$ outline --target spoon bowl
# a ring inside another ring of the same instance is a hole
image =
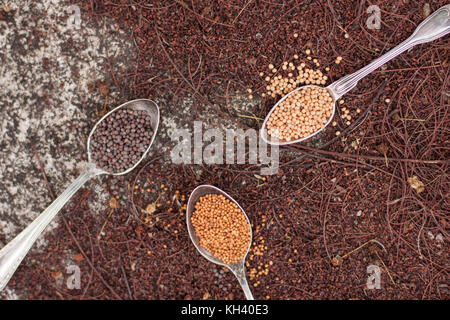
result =
[[[252,233],[251,224],[245,212],[238,202],[233,199],[232,197],[222,190],[212,185],[200,185],[193,190],[188,200],[186,215],[186,219],[189,236],[195,247],[201,255],[211,262],[228,268],[237,278],[243,290],[245,295],[248,300],[253,300],[253,296],[250,290],[245,273],[245,260],[251,246],[252,240]],[[227,264],[217,258],[211,253],[201,246],[199,239],[192,224],[191,219],[193,213],[195,209],[195,205],[201,197],[208,194],[219,194],[224,196],[237,205],[244,215],[248,223],[250,235],[250,242],[247,251],[239,262],[232,264]]]
[[[306,85],[297,88],[287,94],[278,101],[270,111],[264,120],[262,127],[260,131],[261,138],[267,143],[273,145],[287,145],[296,143],[304,141],[309,139],[316,135],[320,132],[326,128],[333,118],[335,113],[336,105],[336,101],[335,96],[332,91],[329,87],[325,88],[330,92],[330,95],[333,99],[333,104],[332,113],[326,124],[324,124],[322,128],[316,131],[312,134],[301,138],[300,139],[288,141],[271,136],[268,133],[267,126],[267,122],[275,109],[279,106],[278,105],[288,98],[290,95],[297,91],[299,91],[309,87],[324,88],[316,85]]]
[[[156,136],[157,131],[159,126],[160,116],[160,112],[158,107],[156,103],[150,100],[146,99],[138,99],[129,101],[113,109],[106,114],[95,124],[88,137],[87,144],[88,162],[95,166],[94,162],[92,161],[91,150],[90,151],[91,138],[100,123],[101,123],[110,115],[120,109],[127,109],[139,111],[145,111],[149,115],[150,119],[150,124],[153,130],[153,134],[149,144],[146,150],[142,155],[140,159],[131,167],[124,171],[116,173],[109,172],[105,170],[99,168],[100,172],[98,173],[100,174],[123,175],[128,173],[134,169],[146,156],[150,150]]]

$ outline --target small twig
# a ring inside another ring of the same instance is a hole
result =
[[[406,121],[415,121],[424,122],[427,120],[425,119],[420,119],[404,118],[400,118],[397,120]]]
[[[113,213],[113,209],[111,209],[101,228],[99,232],[98,231],[97,239],[100,239],[101,237],[101,235],[105,227],[107,222],[108,222],[108,220],[112,214]]]
[[[234,24],[242,13],[253,0],[249,0],[240,11],[233,20],[232,22],[233,26]]]
[[[265,119],[263,119],[255,116],[251,116],[239,114],[236,116],[240,117],[252,119],[262,121]]]
[[[372,239],[361,245],[355,249],[349,252],[341,257],[342,259],[359,250],[366,246],[367,244],[372,243],[372,242],[377,244],[382,247],[382,248],[387,254],[387,251],[383,245],[378,241],[374,239]]]
[[[121,260],[121,256],[119,253],[119,257],[121,269],[124,277],[125,283],[126,283],[128,292],[131,300],[134,300],[131,290],[130,285],[127,278],[126,273],[124,268],[122,258]]]
[[[422,255],[420,247],[420,237],[423,229],[425,225],[426,219],[425,220],[424,218],[423,223],[419,231],[417,238],[417,247],[419,254],[420,258],[423,259],[423,255]]]
[[[52,190],[50,186],[46,175],[41,162],[40,159],[38,152],[37,152],[35,144],[33,144],[33,150],[39,166],[41,171],[42,172],[45,183],[53,201],[55,198],[55,197]]]
[[[111,62],[109,58],[108,52],[109,51],[105,50],[105,53],[108,64],[109,69],[114,82],[116,86],[119,93],[121,92],[120,86],[116,78],[112,68]]]
[[[367,160],[380,161],[386,162],[386,158],[384,157],[373,156],[357,154],[342,153],[329,151],[313,148],[308,147],[304,145],[297,145],[294,147],[289,147],[289,149],[296,150],[302,149],[317,153],[331,156],[335,156],[341,158],[349,158],[358,160],[363,159]],[[424,160],[405,158],[387,158],[388,161],[393,162],[405,162],[427,164],[449,164],[450,160]]]
[[[396,286],[396,284],[391,275],[387,267],[384,262],[381,258],[378,253],[378,251],[375,251],[376,254],[378,258],[381,262],[387,273],[390,279],[394,286],[395,288]]]
[[[435,65],[419,67],[402,68],[396,69],[380,70],[376,70],[371,73],[386,73],[402,71],[413,71],[417,70],[435,68],[440,67],[444,67],[444,65],[438,64],[440,65]]]

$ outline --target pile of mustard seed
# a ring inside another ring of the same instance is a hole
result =
[[[191,220],[195,232],[199,239],[199,244],[216,258],[227,264],[236,263],[242,259],[246,254],[251,241],[251,236],[250,227],[244,214],[238,206],[223,195],[217,194],[207,194],[199,199],[195,206],[195,210],[192,215]]]
[[[269,136],[276,137],[282,141],[291,141],[306,137],[323,128],[330,118],[333,110],[333,99],[327,89],[315,86],[309,86],[293,92],[283,101],[275,109],[270,116],[267,122],[267,128]]]

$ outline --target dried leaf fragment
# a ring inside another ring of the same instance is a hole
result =
[[[431,14],[431,10],[430,5],[429,3],[425,3],[423,7],[423,17],[426,18]]]
[[[385,159],[386,167],[388,167],[388,164],[387,153],[389,149],[389,148],[386,144],[382,143],[381,144],[377,146],[377,150],[382,154],[383,154]]]
[[[63,277],[63,275],[61,271],[53,271],[55,272],[51,272],[51,276],[55,279],[58,278]]]
[[[98,84],[97,82],[97,86],[99,91],[101,95],[106,96],[109,94],[110,89],[110,85],[106,83],[99,82]]]
[[[412,188],[416,190],[417,193],[419,193],[423,192],[425,188],[425,184],[419,180],[417,176],[413,176],[408,178],[408,182],[411,186]]]
[[[74,255],[73,259],[78,262],[82,261],[83,259],[84,261],[84,258],[82,254],[80,253],[75,255]]]
[[[151,202],[148,206],[147,204],[146,211],[149,215],[150,214],[154,213],[156,210],[156,202],[152,203]]]
[[[393,113],[392,118],[394,122],[397,122],[401,121],[401,117],[399,116],[399,112],[397,109],[394,114]]]
[[[356,138],[355,140],[351,142],[351,147],[353,147],[356,151],[358,148],[360,143],[360,139]]]
[[[206,300],[210,298],[211,296],[209,292],[205,292],[202,298],[204,300]]]
[[[120,206],[116,198],[115,197],[111,197],[110,201],[109,202],[110,208],[113,209],[119,208]]]
[[[387,145],[383,143],[381,143],[381,144],[377,146],[377,150],[380,151],[378,152],[384,155],[386,155],[389,149]]]
[[[332,258],[332,262],[333,266],[338,266],[342,264],[343,258],[340,256],[338,255]]]

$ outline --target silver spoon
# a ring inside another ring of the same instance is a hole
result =
[[[410,37],[388,52],[361,69],[334,82],[327,87],[334,101],[332,113],[328,121],[322,128],[310,135],[296,140],[286,141],[268,135],[266,124],[274,109],[291,94],[296,91],[313,86],[302,86],[292,91],[279,100],[271,110],[264,120],[260,134],[262,139],[267,143],[274,145],[285,145],[297,143],[311,138],[323,130],[330,123],[334,116],[336,108],[336,102],[346,93],[355,87],[360,80],[381,66],[405,51],[416,45],[430,42],[444,36],[450,32],[450,4],[442,7],[429,16],[418,26]]]
[[[247,300],[254,300],[254,299],[247,281],[245,269],[245,260],[251,245],[252,239],[252,231],[250,222],[244,210],[232,197],[220,189],[210,185],[200,185],[193,190],[188,201],[186,213],[187,227],[190,238],[198,251],[208,260],[216,264],[227,267],[237,278],[243,290]],[[227,264],[216,258],[199,244],[199,239],[196,234],[191,222],[191,217],[195,209],[195,205],[200,198],[201,197],[208,194],[222,194],[237,205],[243,213],[247,220],[250,231],[250,243],[246,253],[239,262],[232,264]]]
[[[110,111],[98,121],[92,130],[88,138],[87,144],[88,158],[88,166],[72,184],[57,198],[29,225],[20,233],[0,250],[0,290],[3,290],[23,259],[31,248],[39,236],[65,204],[89,179],[102,174],[123,175],[133,170],[145,157],[149,151],[154,140],[158,129],[160,115],[158,106],[153,101],[146,99],[137,99],[123,104]],[[147,111],[151,119],[151,126],[153,131],[153,135],[149,145],[142,157],[130,168],[120,173],[111,173],[97,167],[91,157],[90,146],[90,142],[92,135],[99,124],[112,113],[122,108]]]

